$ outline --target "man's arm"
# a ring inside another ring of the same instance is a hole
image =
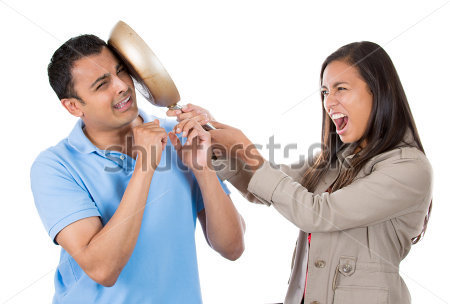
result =
[[[83,270],[95,281],[100,284],[108,287],[114,285],[121,271],[128,261],[132,253],[138,237],[149,188],[153,174],[153,171],[143,172],[142,168],[137,168],[138,164],[136,164],[136,168],[131,179],[118,208],[107,224],[103,227],[99,217],[91,217],[74,222],[60,231],[56,236],[56,240],[76,261]]]
[[[204,210],[205,215],[200,214],[199,218],[207,240],[211,247],[225,257],[231,260],[235,260],[240,257],[244,249],[244,236],[245,225],[242,219],[228,195],[223,191],[218,178],[210,163],[211,158],[210,143],[210,137],[209,133],[205,131],[195,119],[189,119],[180,123],[174,127],[175,131],[168,134],[183,163],[191,169],[195,176],[199,185],[203,199],[205,209]],[[175,134],[182,133],[187,136],[186,142],[183,146]]]
[[[245,228],[245,222],[236,209],[231,199],[223,190],[214,171],[210,171],[203,174],[195,174],[201,190],[205,208],[197,214],[200,222],[206,239],[208,243],[214,250],[218,252],[224,257],[230,260],[236,260],[241,256],[245,248],[244,238]]]
[[[141,125],[133,130],[136,145],[140,147],[134,171],[117,210],[104,227],[98,217],[90,217],[75,222],[67,226],[57,234],[56,240],[75,260],[84,271],[96,282],[105,286],[113,286],[131,256],[138,238],[149,189],[155,168],[160,161],[162,150],[164,149],[167,135],[164,129],[159,127],[159,122]],[[157,147],[149,160],[150,153],[146,153],[152,145]]]

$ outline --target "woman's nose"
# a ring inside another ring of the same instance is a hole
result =
[[[339,102],[336,97],[332,94],[331,93],[324,97],[324,104],[325,110],[329,113],[331,109],[335,107]]]

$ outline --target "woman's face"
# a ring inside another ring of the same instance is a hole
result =
[[[324,101],[324,107],[334,123],[338,134],[343,143],[350,143],[358,141],[364,133],[368,124],[370,114],[372,109],[373,97],[369,88],[358,72],[357,68],[342,61],[336,60],[327,65],[324,71],[321,90]]]

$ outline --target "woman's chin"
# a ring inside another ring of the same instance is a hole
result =
[[[353,137],[355,136],[352,136],[346,132],[346,134],[343,134],[339,135],[340,140],[344,143],[347,144],[353,143],[357,141],[358,140]]]

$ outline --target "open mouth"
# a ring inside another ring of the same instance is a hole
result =
[[[116,109],[120,111],[123,111],[129,108],[129,107],[132,103],[131,95],[123,101],[113,106]]]
[[[347,125],[348,121],[348,116],[344,115],[346,114],[339,113],[337,114],[333,114],[331,117],[334,122],[336,126],[337,132],[338,134],[342,134],[344,131]]]

